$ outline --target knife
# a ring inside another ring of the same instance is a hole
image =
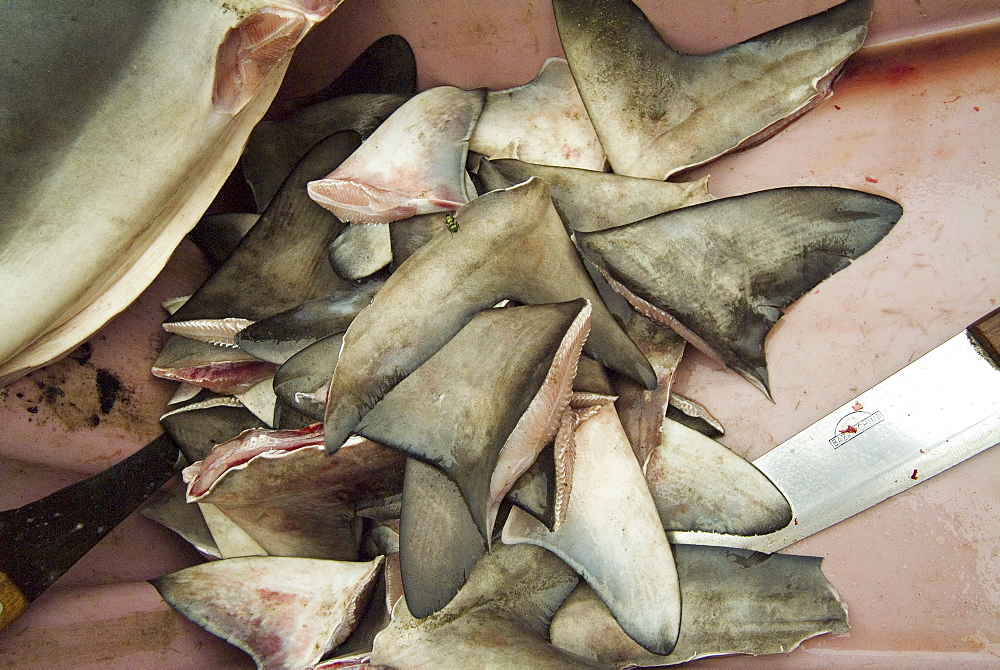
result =
[[[670,542],[743,548],[771,553],[856,514],[963,461],[1000,442],[1000,308],[757,459],[752,463],[782,491],[792,508],[792,520],[786,527],[766,535],[744,536],[697,531],[669,531]]]
[[[167,435],[161,435],[131,456],[103,471],[19,508],[0,512],[0,631],[24,612],[27,606],[154,492],[175,474],[184,462],[176,445]]]

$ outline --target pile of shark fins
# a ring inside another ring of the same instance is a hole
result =
[[[263,211],[211,278],[166,319],[171,336],[153,373],[184,382],[162,422],[192,462],[172,493],[147,510],[215,560],[154,581],[164,598],[191,619],[247,651],[260,668],[397,667],[608,668],[663,665],[714,654],[787,652],[812,635],[846,631],[846,612],[814,558],[669,544],[667,531],[688,530],[743,535],[768,534],[792,522],[787,500],[756,468],[713,439],[723,431],[708,410],[671,392],[673,376],[688,342],[769,393],[763,342],[784,308],[879,242],[902,214],[899,205],[883,197],[836,187],[783,188],[714,200],[703,181],[680,184],[663,179],[763,137],[822,98],[842,63],[864,40],[871,0],[853,0],[707,57],[689,57],[669,49],[630,0],[553,0],[567,61],[548,60],[536,81],[502,95],[443,86],[414,94],[414,60],[397,38],[381,41],[327,91],[336,97],[287,103],[255,130],[245,156],[246,174]],[[621,116],[622,102],[641,100],[644,126]],[[640,72],[660,70],[663,90],[650,91]],[[356,76],[362,68],[378,73],[375,91]],[[575,129],[518,133],[518,128],[557,128],[568,117]],[[278,187],[270,167],[295,164]]]

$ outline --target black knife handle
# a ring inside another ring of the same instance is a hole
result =
[[[0,628],[17,616],[27,603],[31,602],[176,473],[183,460],[177,447],[167,435],[162,435],[114,466],[17,509],[0,512],[0,602],[5,610],[0,613]]]

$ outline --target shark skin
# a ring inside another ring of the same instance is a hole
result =
[[[472,517],[461,491],[445,472],[418,459],[407,458],[399,525],[399,553],[402,584],[408,608],[415,618],[423,618],[440,610],[453,599],[486,549],[486,545]]]
[[[288,310],[257,321],[236,334],[235,342],[241,349],[262,360],[266,360],[280,365],[310,344],[336,333],[345,331],[359,312],[370,304],[372,298],[383,282],[373,280],[335,291],[328,295],[307,301]]]
[[[320,91],[288,100],[274,106],[265,119],[269,121],[285,119],[308,107],[342,96],[357,94],[404,94],[411,95],[416,92],[417,80],[416,60],[411,47],[405,38],[396,34],[383,36],[375,41],[331,83]]]
[[[554,167],[507,159],[495,159],[488,163],[515,184],[536,175],[550,184],[552,201],[568,229],[575,231],[592,232],[630,223],[688,205],[704,202],[713,199],[707,189],[707,177],[691,182],[668,182],[651,179],[641,179],[612,173],[598,172],[567,167]]]
[[[407,609],[405,597],[396,602],[391,624],[376,636],[371,656],[373,665],[413,669],[460,670],[471,668],[529,670],[544,668],[555,670],[585,670],[605,667],[580,656],[554,647],[548,640],[548,627],[552,615],[579,581],[577,575],[557,557],[541,548],[525,545],[514,546],[498,545],[478,562],[465,585],[451,602],[440,611],[422,619],[415,618]]]
[[[588,355],[652,388],[656,382],[652,368],[604,305],[548,198],[548,187],[537,178],[510,189],[488,193],[465,206],[454,216],[460,231],[438,234],[407,259],[386,281],[369,306],[358,315],[345,333],[343,350],[332,379],[325,420],[328,451],[337,449],[368,411],[391,388],[447,343],[478,312],[508,298],[522,304],[541,304],[586,298],[592,305],[591,333],[583,349]]]
[[[491,158],[509,158],[547,165],[563,166],[598,171],[605,169],[606,159],[598,138],[589,119],[565,59],[551,58],[546,60],[535,79],[527,84],[509,89],[488,92],[484,110],[470,139],[469,149]]]
[[[721,366],[728,366],[769,396],[764,340],[783,310],[835,272],[845,268],[885,237],[902,215],[901,205],[886,197],[839,187],[785,187],[714,200],[607,230],[574,235],[579,248],[631,305],[646,316],[669,326]]]
[[[677,640],[681,617],[681,599],[673,554],[647,485],[612,404],[608,402],[599,407],[595,413],[575,427],[572,474],[573,490],[570,494],[564,524],[552,532],[540,521],[516,507],[512,509],[501,536],[506,544],[532,544],[548,549],[570,564],[599,595],[631,638],[653,653],[668,654]]]
[[[685,169],[702,164],[739,147],[761,141],[828,96],[831,83],[845,61],[864,43],[873,0],[850,0],[821,13],[778,28],[731,47],[704,56],[678,53],[665,43],[639,8],[630,0],[552,0],[557,27],[572,73],[614,173],[663,180]]]
[[[167,321],[173,328],[184,321],[238,317],[254,321],[268,317],[312,299],[349,287],[348,283],[333,272],[326,257],[325,248],[343,225],[337,218],[313,204],[304,192],[306,183],[344,161],[357,147],[360,141],[356,133],[345,131],[328,136],[307,153],[284,182],[279,192],[222,266]],[[248,284],[256,287],[251,291],[245,290]]]
[[[788,501],[773,483],[751,463],[713,439],[670,419],[664,418],[659,442],[643,462],[643,471],[665,530],[694,530],[741,535],[761,535],[777,531],[792,522],[792,511]]]
[[[358,434],[440,467],[455,481],[468,505],[475,524],[489,547],[500,503],[521,474],[529,468],[543,448],[555,435],[562,414],[569,405],[576,363],[589,328],[590,307],[586,300],[578,299],[570,302],[483,310],[430,359],[387,393],[356,427]]]
[[[201,330],[198,340],[235,339],[228,322],[235,317],[243,324],[274,315],[310,299],[320,297],[350,286],[329,267],[324,248],[343,225],[336,217],[313,204],[303,191],[306,182],[344,160],[355,148],[359,140],[355,133],[346,131],[331,136],[316,145],[300,162],[254,226],[243,238],[226,261],[164,324],[164,328],[175,333],[193,329]],[[197,384],[219,392],[242,391],[274,374],[273,364],[258,360],[233,346],[217,347],[173,334],[153,366],[154,375]],[[245,290],[248,283],[257,287],[252,291]]]
[[[326,409],[329,382],[337,365],[343,344],[343,333],[336,333],[315,342],[289,358],[276,372],[273,381],[273,388],[278,397],[289,406],[317,422],[321,422]]]
[[[842,634],[848,631],[846,607],[821,571],[822,558],[787,554],[762,554],[750,551],[704,546],[674,545],[684,612],[677,644],[669,654],[652,654],[628,637],[600,599],[586,584],[578,585],[553,617],[550,630],[553,645],[580,655],[608,670],[672,665],[703,657],[727,654],[777,654],[792,651],[804,640],[824,633]]]
[[[293,49],[311,27],[331,13],[339,1],[188,0],[156,5],[125,5],[111,1],[82,4],[67,0],[41,4],[18,0],[0,6],[3,60],[21,64],[0,74],[0,93],[8,110],[0,124],[0,176],[5,185],[0,240],[0,384],[4,384],[67,353],[135,299],[165,265],[171,253],[209,205],[236,164],[244,141],[277,92]]]

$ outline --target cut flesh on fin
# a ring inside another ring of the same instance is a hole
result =
[[[254,538],[269,554],[345,560],[354,560],[357,555],[358,532],[353,511],[359,502],[378,500],[401,490],[404,458],[396,452],[361,438],[354,438],[329,458],[322,446],[322,426],[317,424],[301,430],[253,430],[215,448],[206,459],[185,469],[184,477],[188,484],[188,502],[212,503]]]
[[[845,60],[863,44],[873,0],[849,0],[827,11],[778,28],[737,45],[706,55],[678,54],[665,43],[639,8],[630,0],[553,0],[557,26],[567,58],[588,112],[615,173],[661,180],[682,170],[699,165],[772,132],[823,99]]]
[[[535,462],[515,483],[508,495],[508,500],[541,521],[550,530],[554,530],[556,521],[555,512],[556,479],[554,446],[552,442],[543,448]]]
[[[634,311],[625,327],[627,332],[649,361],[657,375],[657,389],[649,391],[624,378],[615,378],[615,387],[618,397],[615,403],[623,427],[639,463],[645,463],[648,453],[661,443],[661,427],[669,405],[675,372],[685,349],[685,340],[663,324],[653,321]]]
[[[248,319],[233,317],[226,317],[219,319],[197,319],[173,323],[169,322],[163,324],[165,330],[170,333],[220,346],[228,346],[235,347],[235,336],[243,329],[254,322]]]
[[[466,184],[465,164],[469,138],[482,110],[486,94],[482,89],[470,91],[448,86],[431,88],[411,99],[390,116],[368,139],[363,146],[334,171],[308,185],[309,197],[345,221],[353,223],[386,223],[420,214],[443,211],[454,211],[469,200]]]
[[[221,396],[199,389],[200,393],[192,403],[170,410],[160,417],[160,423],[179,447],[190,464],[204,459],[215,446],[234,438],[245,430],[265,427],[265,423],[251,412],[237,399],[231,396]]]
[[[187,617],[212,633],[247,651],[262,670],[300,670],[318,663],[326,652],[336,647],[347,638],[381,567],[382,557],[362,563],[301,558],[268,556],[237,558],[200,564],[151,581],[167,602]]]
[[[241,20],[239,25],[229,30],[218,48],[212,102],[217,111],[235,115],[255,96],[259,88],[277,64],[291,52],[314,24],[326,18],[342,0],[322,0],[318,2],[293,0],[287,3],[277,0],[277,6],[266,6],[254,11]]]
[[[716,417],[705,407],[696,401],[676,393],[671,393],[666,416],[672,420],[682,424],[697,431],[710,438],[718,438],[725,434],[725,429]]]
[[[151,370],[154,376],[194,385],[222,394],[231,394],[244,392],[257,383],[274,375],[276,366],[253,357],[237,348],[220,346],[172,334],[166,342]]]
[[[329,135],[346,130],[356,131],[364,141],[373,131],[412,96],[408,94],[357,94],[344,96],[316,104],[301,111],[288,119],[278,122],[262,121],[251,132],[241,159],[244,175],[251,188],[258,211],[264,210],[299,160],[316,144]]]
[[[572,485],[572,467],[575,448],[574,434],[579,422],[589,415],[590,411],[605,403],[614,401],[610,383],[602,366],[589,357],[581,356],[578,365],[569,408],[561,418],[555,439],[544,448],[530,468],[519,478],[508,494],[508,500],[541,521],[550,531],[555,531],[565,519],[565,514]]]

